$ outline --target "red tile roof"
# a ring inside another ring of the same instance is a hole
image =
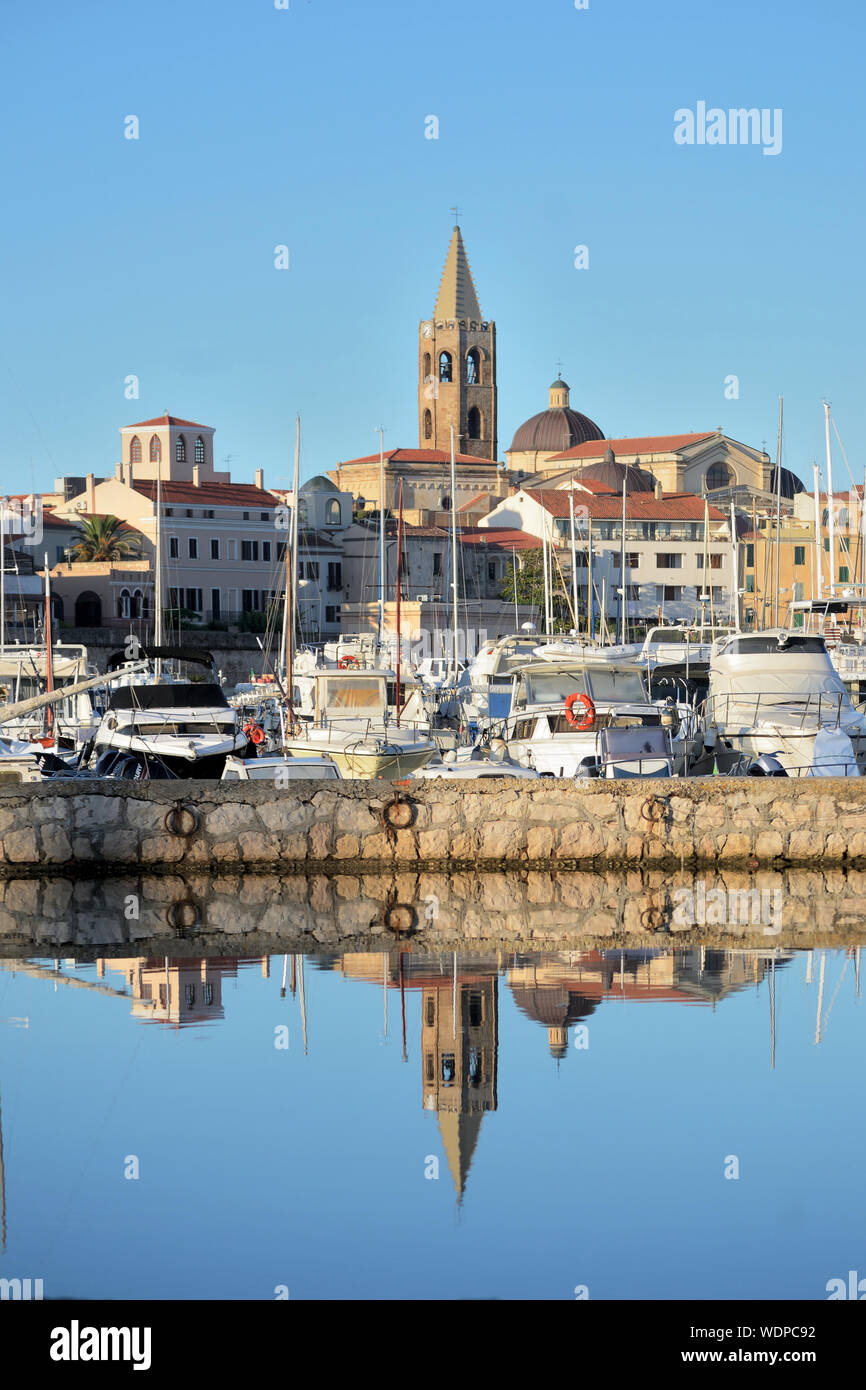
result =
[[[483,544],[508,550],[538,549],[541,545],[541,539],[523,531],[505,528],[489,528],[460,528],[459,539],[462,544],[476,545]]]
[[[271,493],[249,484],[202,483],[199,487],[190,482],[166,482],[161,483],[162,501],[207,506],[244,506],[276,508],[279,504],[278,499]],[[156,498],[157,480],[134,480],[133,489],[152,500]]]
[[[136,423],[122,428],[127,429],[135,429],[159,426],[185,427],[208,430],[212,427],[205,426],[198,423],[165,414],[162,416]]]
[[[414,449],[397,448],[384,451],[385,462],[410,463],[449,463],[451,455],[449,451],[430,449]],[[480,459],[474,456],[455,454],[455,461],[461,465],[471,464],[490,469],[497,467],[494,461]],[[361,464],[379,463],[379,452],[365,456],[341,461],[338,467],[343,468]]]
[[[617,461],[621,455],[665,454],[675,452],[698,442],[715,437],[719,431],[652,437],[642,437],[589,441],[548,457],[556,460],[585,459],[602,459],[607,449],[612,448]]]
[[[634,493],[626,496],[626,519],[667,520],[704,520],[704,499],[692,494],[671,494],[659,500],[649,493]],[[585,494],[574,505],[586,509],[592,518],[605,519],[620,519],[622,512],[621,496],[604,496]],[[569,518],[569,491],[527,489],[525,494],[541,505],[552,517]],[[725,520],[725,514],[710,504],[708,511],[711,520]]]

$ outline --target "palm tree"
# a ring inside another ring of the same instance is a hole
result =
[[[122,522],[115,516],[94,516],[78,523],[80,538],[72,548],[73,558],[85,562],[115,561],[140,555],[140,543],[137,537],[121,533]]]

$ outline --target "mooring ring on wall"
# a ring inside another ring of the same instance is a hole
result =
[[[397,797],[382,808],[382,819],[386,829],[397,830],[409,829],[414,823],[416,816],[416,807],[412,802]]]
[[[193,807],[178,801],[167,813],[164,819],[164,827],[170,834],[185,838],[190,837],[199,828],[201,821],[199,812]]]
[[[396,903],[387,907],[384,916],[385,926],[396,934],[407,934],[413,930],[417,922],[417,915],[414,908],[409,905]]]
[[[659,824],[662,820],[666,811],[666,806],[664,801],[657,797],[650,797],[644,803],[641,809],[641,817],[653,824]]]
[[[642,927],[648,931],[656,931],[662,928],[665,923],[665,915],[663,910],[659,907],[654,905],[650,905],[641,912],[640,917]]]
[[[171,903],[166,910],[166,919],[171,928],[176,932],[180,933],[191,930],[198,924],[200,917],[199,905],[193,899],[183,899]]]

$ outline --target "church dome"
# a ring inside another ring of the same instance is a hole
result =
[[[791,501],[797,494],[807,491],[800,478],[788,469],[782,466],[781,473],[781,486],[780,491],[781,497]],[[774,465],[770,470],[770,491],[775,495],[777,487],[777,470]]]
[[[588,417],[572,409],[569,402],[570,387],[559,375],[549,389],[549,408],[532,417],[521,425],[516,432],[509,452],[536,452],[557,453],[574,447],[585,442],[604,439],[604,435],[597,425]]]
[[[586,480],[604,484],[621,493],[624,484],[627,493],[655,493],[655,479],[637,466],[624,464],[616,461],[613,452],[609,449],[604,459],[601,463],[585,467],[577,476],[578,483]]]
[[[603,433],[591,419],[569,407],[547,409],[532,417],[521,425],[516,432],[510,447],[510,452],[543,451],[551,453],[564,451],[585,442],[604,439]]]

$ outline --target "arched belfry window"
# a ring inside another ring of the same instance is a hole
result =
[[[477,348],[472,347],[468,352],[466,358],[466,380],[467,384],[479,384],[481,381],[481,358]]]
[[[423,425],[423,431],[425,440],[431,439],[433,435],[432,416],[430,409],[426,409],[424,412]]]
[[[161,462],[161,444],[158,436],[154,434],[151,438],[149,448],[149,459],[151,463],[157,463]]]
[[[452,382],[453,378],[453,373],[452,358],[450,353],[444,351],[440,354],[439,361],[439,378],[440,382]]]
[[[326,524],[330,526],[341,526],[341,507],[340,502],[336,499],[330,499],[327,504],[326,513]]]
[[[184,435],[178,435],[176,442],[176,462],[183,463],[186,461],[186,445]]]
[[[139,436],[134,436],[130,442],[129,460],[133,463],[140,463],[142,458],[141,442]]]
[[[196,464],[204,464],[205,460],[205,448],[203,438],[200,436],[196,438],[194,449],[194,460]]]
[[[471,407],[468,412],[467,419],[467,430],[469,438],[477,440],[482,438],[482,418],[480,410],[476,407]]]

